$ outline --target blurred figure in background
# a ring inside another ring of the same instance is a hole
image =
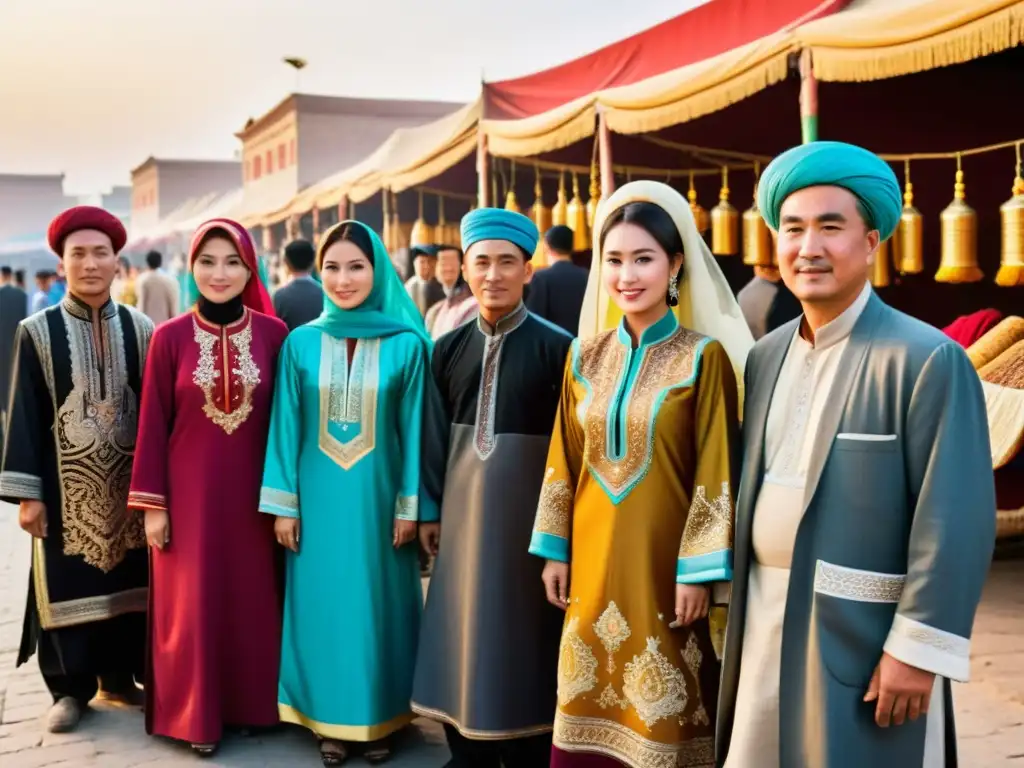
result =
[[[50,270],[40,270],[35,273],[36,290],[32,295],[29,306],[29,315],[44,310],[51,305],[51,289],[54,283],[55,277],[55,273]]]
[[[422,316],[425,316],[430,307],[444,298],[445,294],[443,288],[436,278],[437,251],[434,245],[415,245],[410,248],[409,254],[412,261],[412,275],[405,283],[406,290],[416,305]]]
[[[323,304],[323,295],[321,286],[312,276],[316,254],[312,243],[302,238],[291,242],[285,247],[283,261],[290,278],[289,282],[278,289],[272,296],[276,315],[284,322],[290,331],[319,317]]]
[[[533,277],[526,303],[528,310],[564,329],[575,337],[578,333],[579,320],[588,278],[588,271],[575,265],[572,260],[573,232],[568,226],[556,225],[546,232],[544,239],[548,268],[537,272]]]
[[[13,284],[13,272],[10,266],[5,265],[0,268],[0,445],[3,445],[3,432],[6,421],[6,411],[8,400],[8,390],[13,350],[18,324],[25,319],[27,312],[27,299],[25,291]]]
[[[147,269],[138,278],[136,282],[137,308],[150,318],[156,326],[178,315],[180,301],[177,281],[162,270],[162,253],[152,249],[146,256]]]
[[[478,309],[478,303],[462,274],[462,250],[454,246],[438,246],[436,275],[445,293],[445,298],[432,306],[426,314],[426,327],[435,340],[476,316]]]
[[[754,278],[738,292],[737,299],[755,341],[779,327],[801,315],[802,309],[799,301],[781,280],[778,268],[774,266],[754,266]]]

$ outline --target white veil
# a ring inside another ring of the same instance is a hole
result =
[[[606,219],[617,209],[634,202],[649,202],[665,210],[675,222],[684,247],[683,275],[679,285],[679,302],[675,312],[681,325],[718,341],[722,344],[734,367],[741,398],[743,394],[743,374],[747,356],[754,343],[753,337],[736,300],[722,272],[705,242],[697,230],[688,201],[678,192],[664,183],[646,180],[626,184],[600,203],[593,222],[594,250],[579,326],[579,336],[585,339],[618,325],[623,313],[610,299],[601,279],[602,259],[599,249],[599,238]]]

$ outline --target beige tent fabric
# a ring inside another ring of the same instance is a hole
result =
[[[629,85],[603,91],[598,94],[598,107],[604,111],[609,128],[616,133],[635,134],[656,131],[669,126],[685,122],[725,108],[785,79],[788,72],[788,56],[793,50],[793,38],[789,32],[780,32],[731,50],[714,57]]]
[[[369,157],[354,165],[339,171],[312,185],[293,198],[284,206],[263,215],[260,223],[266,224],[279,221],[292,215],[302,215],[313,209],[338,205],[343,197],[359,203],[384,188],[405,189],[440,174],[467,156],[475,145],[477,127],[483,103],[478,99],[454,112],[425,125],[396,129]]]
[[[797,48],[812,48],[816,77],[823,81],[867,81],[897,76],[964,62],[1010,48],[1024,43],[1024,0],[856,0],[841,12],[805,24],[795,30]]]
[[[504,157],[522,157],[533,156],[556,150],[593,136],[596,125],[596,94],[589,94],[545,113],[516,120],[481,120],[481,128],[487,136],[489,150],[492,155]]]

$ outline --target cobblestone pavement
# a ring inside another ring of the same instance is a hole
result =
[[[45,734],[41,719],[51,701],[34,662],[16,670],[14,665],[23,616],[29,549],[26,535],[16,528],[16,512],[12,507],[0,504],[0,765],[4,768],[167,768],[180,766],[293,768],[321,764],[311,735],[299,728],[285,727],[272,733],[248,738],[228,737],[215,759],[201,760],[180,744],[146,736],[141,713],[97,703],[75,733],[63,735]],[[960,765],[966,768],[1024,767],[1024,589],[1024,556],[995,563],[975,631],[972,683],[954,688],[960,741]],[[441,768],[448,756],[441,728],[421,720],[396,748],[396,758],[388,765],[398,768]],[[354,758],[347,765],[366,765]]]

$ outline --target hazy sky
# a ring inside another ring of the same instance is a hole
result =
[[[129,171],[148,156],[230,158],[239,145],[233,134],[251,117],[266,111],[296,87],[295,73],[280,62],[283,56],[304,56],[310,64],[301,74],[301,91],[354,96],[469,101],[476,94],[482,73],[489,80],[515,77],[557,64],[648,27],[706,0],[379,0],[0,0],[0,172],[66,173],[65,188],[69,194],[92,193],[129,180]]]

